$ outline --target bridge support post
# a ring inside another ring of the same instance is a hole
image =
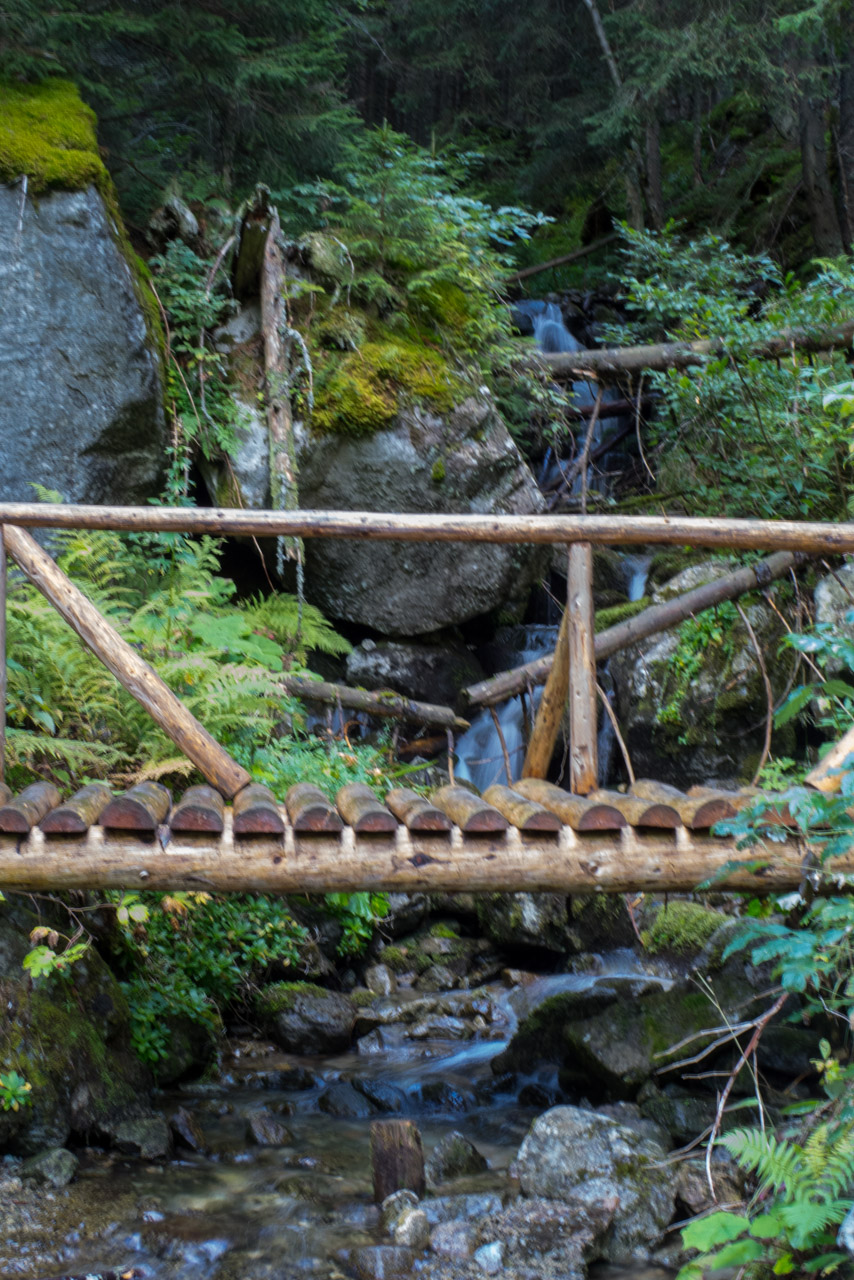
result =
[[[7,561],[5,543],[4,526],[0,523],[0,785],[5,784],[6,720],[7,678],[6,631]]]
[[[567,603],[557,640],[553,663],[538,711],[522,771],[522,777],[546,778],[566,704],[569,699],[570,739],[570,790],[576,794],[586,794],[597,787],[597,713],[592,586],[592,546],[588,543],[570,544],[568,554]]]

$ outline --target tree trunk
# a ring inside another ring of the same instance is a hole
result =
[[[660,139],[660,126],[657,114],[654,109],[650,109],[645,129],[646,169],[646,193],[650,224],[658,232],[664,224],[664,213],[662,183],[662,163]]]
[[[800,99],[800,139],[803,181],[809,206],[811,226],[817,252],[824,257],[836,257],[843,253],[844,249],[829,173],[825,137],[824,102],[806,91]]]
[[[846,248],[850,251],[854,237],[854,41],[850,41],[840,74],[839,95],[838,152],[841,195],[846,220],[845,235]]]

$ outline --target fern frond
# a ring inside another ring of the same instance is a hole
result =
[[[196,767],[190,760],[183,756],[178,756],[162,760],[156,763],[150,762],[144,765],[134,773],[134,782],[139,782],[151,780],[157,780],[169,774],[176,774],[186,777],[191,775]]]
[[[817,1236],[842,1222],[851,1206],[851,1200],[836,1200],[825,1203],[817,1203],[811,1200],[800,1199],[778,1206],[777,1211],[780,1219],[788,1229],[790,1243],[798,1250],[817,1244]],[[826,1243],[832,1243],[832,1236]]]
[[[801,1148],[785,1140],[779,1140],[772,1134],[755,1129],[739,1129],[722,1136],[720,1142],[735,1158],[742,1167],[757,1173],[762,1187],[777,1190],[784,1185],[789,1189],[799,1186],[805,1179]]]
[[[123,759],[123,753],[109,744],[100,742],[90,742],[39,733],[32,730],[9,728],[7,732],[7,763],[11,766],[19,765],[30,767],[45,764],[62,766],[73,776],[93,775],[103,777]]]
[[[306,650],[316,650],[333,655],[345,655],[353,649],[349,642],[337,633],[318,608],[307,603],[303,603],[301,632],[300,633],[299,603],[295,596],[284,593],[278,593],[265,597],[254,597],[241,605],[241,610],[252,628],[267,630],[288,650],[293,648],[298,632],[301,634],[301,647]]]

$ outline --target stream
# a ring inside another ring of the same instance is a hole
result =
[[[14,1178],[0,1198],[4,1241],[0,1246],[0,1274],[9,1280],[40,1280],[45,1276],[98,1274],[113,1268],[135,1268],[141,1280],[289,1280],[309,1276],[329,1280],[346,1275],[366,1276],[352,1260],[362,1247],[389,1242],[372,1199],[369,1141],[370,1119],[379,1113],[364,1104],[365,1115],[330,1114],[329,1090],[346,1081],[357,1085],[360,1099],[384,1100],[384,1112],[417,1121],[427,1159],[441,1138],[455,1130],[464,1134],[488,1161],[488,1170],[444,1184],[421,1202],[432,1224],[450,1217],[484,1218],[498,1211],[511,1191],[507,1171],[534,1117],[563,1098],[552,1069],[546,1067],[527,1078],[493,1076],[490,1062],[506,1045],[519,1021],[550,996],[568,991],[587,991],[604,980],[669,983],[667,976],[642,965],[630,950],[588,959],[578,971],[545,976],[513,987],[492,983],[473,991],[448,992],[448,1007],[476,1009],[473,1039],[406,1039],[379,1049],[376,1036],[366,1036],[352,1052],[333,1058],[299,1058],[253,1040],[230,1041],[215,1077],[161,1094],[158,1105],[169,1118],[182,1107],[200,1127],[205,1151],[182,1150],[167,1163],[130,1160],[92,1148],[81,1152],[81,1168],[71,1186],[45,1194],[37,1212],[27,1210],[26,1191],[16,1211]],[[250,1118],[260,1110],[287,1127],[277,1142],[261,1146],[247,1138]],[[627,1271],[609,1266],[590,1272],[598,1280],[664,1277],[656,1268]],[[470,1275],[418,1261],[415,1273],[437,1276]],[[375,1001],[414,999],[420,993],[401,991]],[[14,1176],[14,1161],[7,1157],[0,1178]]]

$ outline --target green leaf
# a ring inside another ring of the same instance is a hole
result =
[[[758,1240],[747,1238],[727,1244],[716,1253],[708,1256],[705,1260],[707,1267],[717,1270],[726,1267],[742,1266],[763,1257],[765,1250],[764,1245]]]
[[[791,1253],[786,1252],[775,1263],[772,1269],[774,1275],[787,1275],[792,1273],[795,1269],[795,1264]]]
[[[780,1235],[784,1227],[782,1220],[776,1213],[770,1212],[752,1220],[749,1231],[750,1235],[759,1239],[770,1239]]]
[[[748,1218],[725,1211],[718,1211],[704,1218],[697,1219],[681,1230],[684,1247],[691,1248],[704,1252],[720,1244],[734,1240],[750,1228],[750,1222]]]

